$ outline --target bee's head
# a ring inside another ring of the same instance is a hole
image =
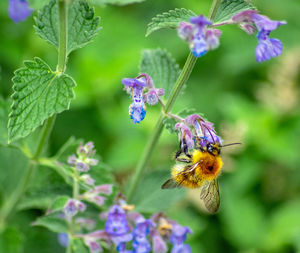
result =
[[[208,152],[213,155],[216,156],[220,154],[220,144],[218,142],[210,143],[211,142],[207,143],[206,148],[207,152]]]

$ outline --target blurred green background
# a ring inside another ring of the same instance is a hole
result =
[[[300,42],[300,0],[257,0],[253,2],[262,13],[276,20],[286,20],[288,24],[271,33],[271,37],[279,38],[284,44],[283,55],[264,63],[256,63],[254,51],[257,43],[255,36],[250,36],[235,26],[224,27],[220,47],[198,60],[185,91],[176,102],[173,112],[177,112],[184,108],[194,108],[215,124],[218,132],[226,143],[243,142],[242,146],[223,149],[224,169],[220,178],[221,206],[217,215],[209,216],[201,210],[198,191],[173,190],[162,193],[160,186],[167,177],[173,162],[172,157],[178,146],[177,137],[164,130],[145,178],[145,188],[139,190],[136,197],[137,209],[149,215],[153,211],[162,210],[181,224],[191,227],[194,233],[187,239],[195,253],[230,252],[300,252],[300,116],[299,112]],[[146,118],[141,124],[133,125],[128,115],[129,97],[122,89],[121,79],[125,77],[136,77],[142,49],[166,48],[182,67],[188,54],[187,45],[178,38],[175,30],[161,30],[145,38],[146,26],[154,15],[171,9],[183,7],[207,15],[212,2],[207,0],[170,0],[166,1],[148,0],[142,3],[125,6],[101,6],[96,8],[96,14],[100,16],[102,29],[92,44],[71,54],[68,61],[67,72],[77,81],[76,98],[72,103],[70,110],[58,115],[51,139],[49,153],[53,154],[71,136],[94,141],[103,161],[110,166],[121,189],[125,189],[142,151],[160,113],[160,107],[148,107]],[[7,13],[8,1],[0,1],[0,97],[7,99],[12,92],[13,71],[22,66],[22,62],[38,56],[48,62],[54,70],[58,56],[53,48],[34,33],[32,15],[27,21],[16,24],[9,19]],[[10,229],[0,241],[0,245],[11,240],[8,252],[63,252],[63,248],[58,245],[56,235],[42,228],[29,226],[45,210],[37,208],[25,208],[13,218]],[[20,179],[25,159],[16,151],[0,146],[0,197],[12,191]],[[43,168],[45,180],[60,189],[63,182],[58,175],[48,172],[49,168]],[[44,185],[36,184],[36,190],[47,192]],[[170,195],[172,199],[166,204],[162,204]],[[51,173],[51,181],[46,174]],[[41,178],[37,172],[36,178]]]

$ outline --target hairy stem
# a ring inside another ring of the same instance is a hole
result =
[[[58,4],[59,25],[59,39],[58,58],[58,62],[57,69],[58,71],[63,73],[65,71],[67,58],[67,5],[65,0],[57,0]]]
[[[157,122],[153,132],[148,140],[148,141],[141,157],[136,168],[134,176],[128,192],[128,202],[132,201],[133,196],[141,179],[143,173],[152,157],[153,152],[156,147],[161,134],[163,129],[163,121],[165,117],[169,114],[174,104],[184,85],[188,80],[196,62],[197,58],[192,55],[194,54],[190,53],[189,54],[182,70],[175,84],[167,102],[165,106],[162,102],[161,104],[163,108],[163,112]],[[217,9],[221,2],[221,0],[214,0],[211,9],[209,16],[209,19],[213,20],[216,14]]]

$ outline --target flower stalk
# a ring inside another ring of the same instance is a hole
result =
[[[132,201],[134,194],[141,179],[142,175],[150,161],[152,157],[154,150],[156,147],[161,134],[163,129],[163,121],[166,116],[170,116],[174,114],[168,115],[173,107],[174,104],[184,85],[188,80],[196,62],[197,58],[190,52],[185,63],[183,68],[175,84],[167,102],[165,106],[162,106],[162,112],[150,137],[148,141],[141,157],[136,168],[127,196],[128,196],[128,202]],[[209,18],[211,21],[215,17],[216,13],[218,7],[222,0],[214,0],[210,13]]]

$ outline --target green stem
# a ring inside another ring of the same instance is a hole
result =
[[[216,13],[218,8],[221,3],[221,0],[214,0],[214,1],[211,8],[209,15],[209,19],[212,20],[214,20]]]
[[[59,25],[59,40],[58,57],[58,61],[57,70],[62,73],[65,71],[67,58],[67,5],[65,0],[57,0],[58,4]]]
[[[134,176],[128,192],[128,202],[132,201],[133,196],[141,179],[143,173],[152,157],[153,152],[156,147],[161,134],[163,129],[163,121],[165,117],[171,110],[174,104],[184,85],[188,80],[196,62],[197,58],[192,55],[194,54],[190,53],[189,54],[182,70],[175,84],[167,102],[165,106],[163,106],[163,110],[162,114],[158,120],[153,132],[148,141],[141,157],[136,168]],[[214,0],[209,16],[209,19],[214,19],[217,9],[222,0]]]
[[[1,212],[0,229],[3,229],[5,225],[5,222],[14,212],[15,207],[20,199],[23,195],[27,188],[31,180],[33,174],[37,166],[36,160],[41,153],[48,139],[53,126],[55,120],[55,116],[52,116],[52,117],[48,119],[44,126],[40,136],[39,142],[35,153],[34,156],[27,166],[25,173],[21,180],[16,189],[10,197],[7,202],[5,202],[2,208]]]

